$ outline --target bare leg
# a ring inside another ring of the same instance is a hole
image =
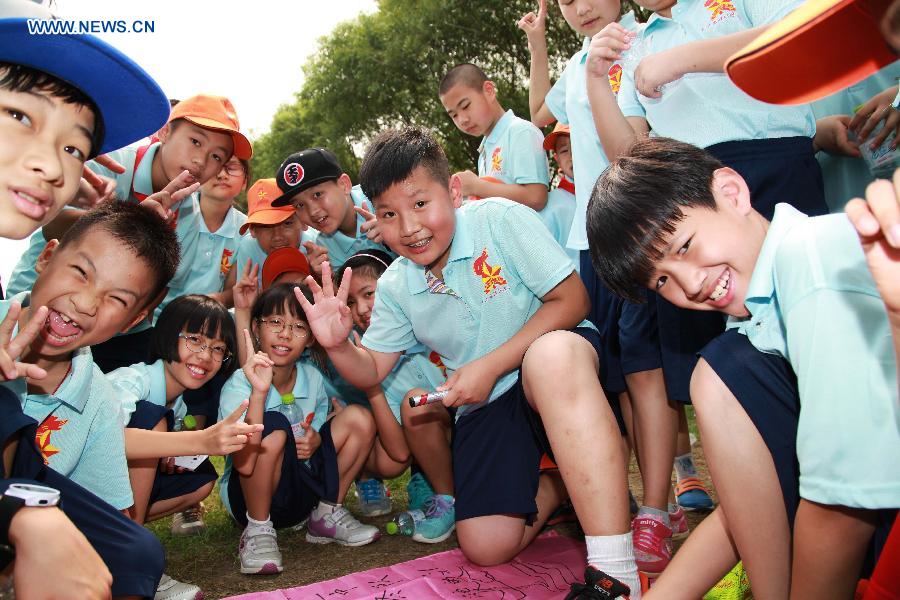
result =
[[[181,496],[155,502],[151,505],[146,518],[147,522],[155,520],[184,510],[197,504],[209,496],[214,487],[215,482],[210,482],[191,493]]]
[[[375,435],[375,424],[370,412],[359,406],[351,405],[338,412],[331,422],[331,433],[337,456],[339,475],[339,485],[337,503],[343,503],[345,497],[350,485],[359,473],[371,451]]]
[[[157,475],[161,459],[155,458],[128,460],[129,477],[133,494],[134,504],[129,510],[129,516],[137,523],[144,524],[146,520],[150,502],[150,496],[153,484]],[[154,431],[168,431],[167,420],[163,418],[151,429]]]
[[[277,430],[264,437],[260,443],[259,454],[252,474],[248,477],[238,475],[246,506],[248,515],[255,520],[262,521],[269,520],[272,496],[279,483],[287,436],[284,431]]]
[[[454,495],[452,463],[450,440],[451,426],[451,418],[446,408],[439,403],[413,408],[405,404],[400,407],[404,433],[411,453],[436,494]]]
[[[401,463],[394,460],[390,457],[383,447],[379,437],[376,436],[372,450],[369,455],[363,468],[361,477],[366,478],[374,477],[386,479],[397,477],[403,473],[409,466],[410,462]]]
[[[853,597],[858,577],[867,548],[875,529],[872,517],[867,511],[838,506],[828,506],[801,499],[795,522],[793,577],[790,596],[792,600],[843,600]]]

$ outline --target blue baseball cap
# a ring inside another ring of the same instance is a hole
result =
[[[160,87],[139,65],[107,43],[92,35],[66,34],[29,34],[28,21],[32,19],[48,20],[56,18],[45,6],[26,0],[0,0],[0,62],[23,65],[52,75],[78,89],[91,99],[99,110],[104,132],[99,148],[93,148],[91,157],[124,147],[154,133],[166,123],[170,109],[170,103]]]

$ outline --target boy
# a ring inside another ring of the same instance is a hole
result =
[[[558,166],[560,175],[557,187],[548,193],[547,206],[538,214],[559,244],[565,248],[575,211],[575,190],[570,133],[570,126],[558,122],[552,132],[545,137],[543,144],[544,149],[551,152]],[[571,249],[565,250],[578,268],[578,251]]]
[[[313,270],[320,273],[322,261],[328,260],[337,268],[348,258],[357,252],[369,248],[390,252],[380,241],[374,218],[368,211],[367,199],[359,186],[353,186],[349,176],[344,172],[334,154],[325,148],[311,148],[288,156],[283,162],[276,175],[277,185],[283,194],[272,201],[272,207],[293,206],[302,224],[314,230],[312,242],[304,242]]]
[[[479,148],[478,175],[467,170],[455,174],[461,179],[463,195],[482,198],[501,197],[513,200],[540,212],[546,206],[549,177],[546,156],[542,148],[540,130],[531,123],[517,117],[512,110],[504,111],[496,96],[496,86],[478,66],[463,62],[446,73],[439,85],[439,98],[454,124],[467,135],[483,137]]]
[[[36,473],[44,464],[121,510],[133,505],[125,457],[121,417],[113,388],[93,363],[89,345],[102,342],[146,317],[151,300],[163,289],[178,265],[178,245],[172,230],[149,207],[111,203],[90,212],[72,226],[61,242],[51,241],[37,260],[38,277],[32,291],[0,304],[0,313],[4,314],[18,303],[24,305],[18,320],[21,328],[28,320],[32,307],[47,307],[46,316],[35,340],[23,353],[23,359],[44,369],[42,379],[7,381],[1,385],[17,394],[26,415],[40,422],[35,438],[40,452],[24,468]],[[132,585],[143,569],[154,566],[154,561],[123,566]],[[140,577],[143,595],[152,595],[159,575]],[[78,519],[94,515],[74,514],[73,520],[88,531],[97,531]],[[128,554],[112,558],[116,562]]]
[[[629,532],[624,464],[614,419],[597,378],[596,331],[582,320],[588,309],[587,298],[572,264],[531,210],[509,200],[493,199],[463,205],[459,177],[451,177],[445,155],[432,136],[420,128],[382,132],[367,150],[360,173],[365,192],[372,198],[385,242],[402,254],[380,278],[371,322],[359,348],[347,340],[352,325],[346,301],[352,275],[348,269],[335,296],[328,266],[324,268],[322,289],[309,278],[314,294],[314,306],[295,288],[315,335],[343,377],[363,390],[376,385],[390,372],[402,352],[419,342],[436,351],[452,373],[442,388],[448,392],[442,406],[434,404],[403,420],[411,451],[438,493],[429,502],[428,519],[455,519],[460,546],[471,561],[488,566],[510,560],[532,541],[551,512],[566,497],[565,482],[588,538],[588,586],[606,577],[615,590],[609,597],[641,597]],[[561,475],[538,476],[541,449],[551,452],[550,444],[538,444],[536,436],[550,440]],[[446,407],[457,407],[451,452],[446,436],[451,428]]]
[[[788,205],[778,205],[771,223],[752,207],[747,181],[704,150],[666,138],[652,138],[636,144],[599,179],[588,212],[588,228],[598,274],[615,293],[635,297],[638,285],[650,287],[675,305],[686,309],[725,312],[732,328],[704,348],[690,385],[706,450],[727,515],[719,511],[694,534],[653,590],[660,598],[697,597],[742,558],[758,597],[787,597],[789,580],[793,598],[850,598],[867,546],[885,510],[900,507],[900,475],[895,467],[900,445],[896,368],[887,316],[852,227],[843,215],[809,218]],[[792,576],[789,569],[788,525],[796,508]],[[780,484],[788,515],[774,501]]]

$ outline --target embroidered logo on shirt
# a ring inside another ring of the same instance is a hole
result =
[[[622,73],[622,66],[615,62],[608,71],[609,83],[611,89],[614,94],[618,93],[621,85]]]
[[[500,173],[502,168],[502,161],[501,148],[497,146],[493,151],[491,159],[491,171],[496,173]]]
[[[704,4],[705,8],[711,12],[710,21],[714,23],[725,17],[736,13],[736,8],[731,0],[706,0]]]
[[[430,362],[436,366],[441,372],[443,377],[446,379],[447,377],[447,367],[443,362],[441,356],[435,351],[431,351],[428,357]]]
[[[493,291],[495,287],[499,286],[506,285],[507,281],[500,275],[501,267],[499,266],[494,267],[488,263],[488,256],[487,249],[484,248],[479,258],[474,261],[473,266],[474,273],[481,278],[484,285],[484,293],[488,294]]]
[[[235,253],[227,248],[224,248],[221,256],[220,265],[220,271],[222,276],[226,276],[233,265],[233,262],[230,262],[229,259]]]
[[[51,434],[55,431],[60,431],[68,421],[67,419],[59,419],[53,415],[49,415],[36,430],[35,441],[39,449],[44,460],[45,465],[49,463],[49,458],[54,455],[60,452],[60,449],[54,446],[50,443]]]

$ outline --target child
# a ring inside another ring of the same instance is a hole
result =
[[[541,218],[559,244],[565,248],[575,211],[575,190],[571,143],[570,136],[570,128],[567,124],[557,123],[552,132],[545,137],[543,144],[544,149],[551,152],[559,170],[559,181],[556,188],[549,192],[546,207],[538,213]],[[578,267],[578,252],[573,249],[566,249],[567,253]]]
[[[299,284],[303,282],[307,276],[312,274],[308,260],[304,254],[295,248],[289,247],[276,250],[267,257],[262,267],[262,289],[264,290],[278,283],[290,283]]]
[[[371,448],[375,428],[371,416],[360,407],[348,406],[326,422],[329,402],[319,370],[301,356],[307,348],[315,352],[316,344],[291,285],[283,284],[268,288],[253,304],[251,329],[258,349],[223,387],[219,417],[223,419],[249,398],[245,422],[265,425],[262,435],[255,435],[245,447],[227,458],[220,486],[222,502],[229,514],[244,527],[239,548],[242,574],[281,573],[283,566],[274,528],[293,527],[308,521],[307,542],[323,544],[333,542],[348,546],[364,545],[379,539],[377,528],[359,523],[341,504],[351,483],[365,461]],[[278,410],[285,398],[291,398],[307,417],[305,422],[290,424]],[[254,340],[244,328],[245,343],[252,348]]]
[[[120,510],[133,504],[127,469],[120,412],[113,388],[92,362],[89,346],[103,341],[146,317],[149,305],[175,271],[178,260],[178,246],[173,232],[150,208],[133,205],[107,204],[88,213],[68,231],[61,242],[49,242],[37,261],[38,277],[31,293],[0,304],[2,315],[20,303],[25,306],[19,316],[19,326],[25,326],[33,306],[36,315],[43,315],[37,337],[22,354],[23,360],[42,368],[43,379],[6,381],[2,386],[18,394],[24,413],[40,423],[35,437],[40,452],[35,458],[60,473]],[[148,545],[139,534],[123,545],[136,544],[130,549],[101,547],[112,552],[104,555],[115,577],[121,578],[120,588],[146,597],[154,594],[161,569],[156,573],[158,544]],[[100,517],[96,508],[85,511],[79,497],[69,509],[75,523],[89,533],[88,538],[109,536],[109,516],[103,521],[104,533],[100,534],[90,520]],[[98,498],[88,493],[88,504],[104,505]]]
[[[372,197],[384,241],[403,255],[381,276],[370,325],[359,348],[348,340],[352,322],[346,303],[352,271],[346,271],[336,297],[324,266],[322,290],[310,278],[315,304],[298,295],[316,335],[341,374],[351,383],[366,390],[386,378],[404,351],[419,343],[435,350],[452,373],[441,389],[448,391],[443,403],[424,408],[413,428],[403,427],[414,456],[439,494],[439,481],[451,480],[453,498],[441,498],[435,517],[455,516],[460,545],[469,560],[486,566],[510,560],[532,541],[551,512],[569,492],[587,537],[588,555],[588,587],[608,575],[616,598],[630,590],[632,600],[641,596],[629,533],[624,463],[614,420],[597,378],[596,332],[582,319],[588,312],[587,297],[572,264],[531,210],[509,200],[491,199],[463,205],[459,178],[450,176],[446,157],[432,136],[421,128],[383,131],[367,150],[360,173],[367,196]],[[551,474],[539,478],[539,461],[543,450],[554,453],[563,480]],[[457,406],[452,452],[446,436],[450,427],[446,407]],[[432,454],[419,456],[412,439],[431,440]],[[534,435],[554,442],[540,445]]]
[[[310,265],[317,273],[321,271],[321,262],[328,260],[338,267],[353,253],[370,248],[391,252],[380,241],[376,222],[368,209],[367,199],[359,186],[353,186],[349,177],[343,170],[334,154],[325,148],[311,148],[288,156],[283,162],[276,175],[277,184],[283,194],[272,202],[273,208],[293,205],[301,222],[316,232],[309,243],[303,242],[310,257]]]
[[[134,502],[130,512],[132,519],[141,524],[175,513],[175,520],[182,516],[181,510],[198,505],[212,490],[218,474],[208,458],[190,470],[174,469],[172,456],[221,455],[239,450],[253,432],[261,431],[262,427],[236,423],[247,405],[242,405],[227,419],[207,429],[189,432],[187,409],[181,395],[188,389],[197,389],[209,382],[223,366],[227,369],[236,346],[233,321],[222,304],[206,296],[190,295],[176,298],[162,312],[151,337],[149,364],[140,363],[113,371],[107,375],[121,399],[124,420],[128,423],[125,433],[125,447]],[[193,599],[201,590],[196,586],[183,583],[164,575],[160,585],[165,586],[170,598],[177,593]]]
[[[257,284],[261,286],[262,266],[268,255],[281,248],[299,248],[305,235],[305,227],[290,206],[273,207],[273,201],[282,194],[273,178],[257,180],[250,188],[247,194],[249,214],[246,221],[240,228],[242,238],[234,258],[234,263],[240,267],[256,268]],[[231,269],[225,284],[225,290],[232,290],[238,279],[237,269]]]
[[[478,174],[467,170],[456,174],[461,180],[464,197],[504,197],[523,204],[537,211],[543,210],[546,204],[549,178],[546,156],[541,145],[542,133],[533,124],[517,117],[512,110],[505,111],[497,99],[495,85],[478,66],[465,62],[454,67],[441,79],[438,96],[454,124],[467,135],[483,137],[479,147]],[[495,182],[484,178],[493,178]]]
[[[706,453],[726,512],[716,511],[691,537],[651,593],[661,598],[696,598],[742,558],[758,597],[787,597],[788,585],[797,598],[850,598],[868,543],[884,510],[900,507],[900,480],[895,464],[900,448],[896,366],[886,314],[852,227],[841,214],[811,219],[787,205],[779,205],[771,223],[753,208],[746,180],[703,150],[663,137],[638,142],[599,179],[587,219],[598,274],[616,293],[633,296],[638,285],[650,286],[679,307],[730,314],[732,328],[703,349],[691,383]],[[788,523],[795,508],[793,570],[789,569]],[[779,482],[788,515],[776,504]],[[828,427],[839,413],[841,428]]]
[[[434,390],[446,380],[439,356],[420,346],[415,352],[411,350],[402,355],[394,368],[381,383],[367,391],[368,402],[375,420],[378,434],[360,479],[356,483],[361,513],[368,517],[391,513],[391,500],[381,479],[397,477],[408,467],[412,456],[403,434],[401,414],[410,409],[408,399]],[[345,271],[351,268],[353,276],[348,293],[347,302],[355,328],[355,333],[364,334],[369,327],[375,299],[377,281],[393,260],[386,254],[373,249],[353,255],[335,275],[335,284],[339,283]],[[407,486],[410,510],[435,506],[429,501],[434,493],[421,471],[416,467]],[[420,526],[413,536],[413,540],[431,543],[442,541],[451,534],[452,528],[431,538]]]

